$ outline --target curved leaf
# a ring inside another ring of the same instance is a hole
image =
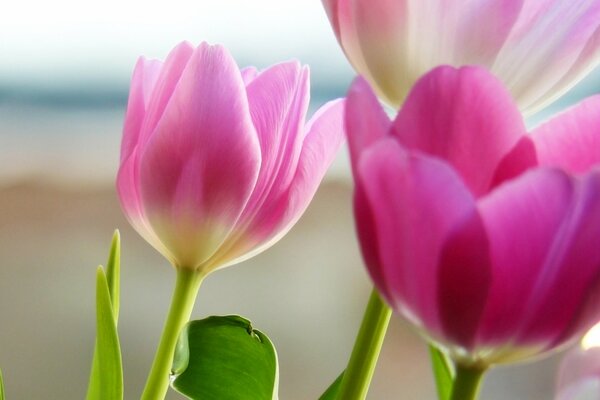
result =
[[[100,266],[97,271],[96,292],[96,316],[97,334],[91,373],[86,400],[119,400],[123,399],[123,383],[122,364],[119,340],[117,330],[117,324],[119,308],[120,258],[120,240],[119,231],[114,232],[106,272]]]
[[[429,348],[433,371],[439,400],[449,400],[453,384],[453,372],[446,356],[442,351],[433,345],[430,345]]]
[[[192,321],[185,326],[179,337],[173,361],[171,386],[180,393],[193,400],[217,399],[222,400],[272,400],[278,398],[278,369],[277,356],[274,346],[266,335],[254,329],[249,321],[239,316],[213,316],[202,320]]]

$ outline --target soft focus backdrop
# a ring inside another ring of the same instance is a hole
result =
[[[294,57],[311,66],[312,82],[312,110],[329,99],[343,95],[354,74],[337,45],[319,1],[291,0],[170,1],[166,2],[109,0],[93,3],[71,0],[3,2],[0,18],[0,358],[8,399],[82,399],[85,393],[94,339],[94,282],[96,265],[105,261],[113,228],[121,229],[123,241],[121,335],[127,400],[139,397],[168,305],[175,274],[167,263],[129,227],[120,211],[113,183],[118,163],[120,134],[131,71],[139,54],[161,59],[179,41],[223,43],[242,65],[264,66]],[[205,280],[193,316],[238,313],[250,318],[257,327],[270,335],[279,352],[282,400],[316,399],[345,366],[370,288],[355,239],[351,209],[351,185],[347,160],[342,152],[302,221],[276,246],[244,264],[223,270]],[[398,316],[393,318],[370,395],[372,399],[434,399],[426,346]],[[493,370],[484,384],[483,399],[551,399],[557,357],[539,363]],[[529,121],[532,125],[582,97],[599,91],[600,75],[594,74],[563,99]],[[181,399],[173,392],[168,399]]]

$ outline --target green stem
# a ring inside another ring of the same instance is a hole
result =
[[[362,322],[348,365],[344,373],[337,399],[340,400],[362,400],[366,398],[368,390],[382,345],[391,315],[391,309],[383,302],[375,289],[373,289]]]
[[[177,277],[172,299],[171,304],[157,351],[142,395],[141,400],[163,400],[168,389],[170,372],[172,364],[176,343],[180,332],[183,327],[189,320],[194,304],[198,290],[203,279],[204,275],[196,271],[183,268],[177,268]]]
[[[477,400],[478,395],[485,369],[471,366],[472,367],[467,367],[456,364],[455,376],[450,400]]]

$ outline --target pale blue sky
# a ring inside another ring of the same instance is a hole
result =
[[[4,2],[0,16],[0,47],[2,58],[0,65],[0,83],[58,85],[88,78],[113,81],[127,80],[137,57],[142,54],[155,58],[163,58],[176,43],[185,40],[197,43],[203,40],[224,44],[242,64],[250,63],[262,66],[295,57],[312,66],[314,79],[320,81],[338,80],[342,74],[347,81],[352,73],[337,44],[319,0],[185,0],[157,1],[135,0],[126,1],[106,0],[99,2],[71,0],[56,0],[48,1],[22,0]]]

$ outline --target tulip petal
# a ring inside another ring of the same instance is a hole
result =
[[[589,287],[596,283],[600,267],[600,248],[597,244],[597,239],[600,235],[600,181],[598,176],[579,182],[569,177],[561,171],[548,169],[536,169],[501,186],[480,201],[479,208],[488,232],[493,262],[493,283],[478,339],[483,346],[514,341],[522,345],[551,345],[573,324],[573,317],[585,303]]]
[[[444,333],[443,338],[464,349],[473,350],[477,333],[484,311],[487,297],[491,286],[492,268],[489,245],[482,219],[478,212],[474,209],[450,234],[444,244],[440,259],[438,290],[438,296],[440,315]]]
[[[222,265],[231,261],[266,239],[274,228],[273,220],[278,211],[273,209],[273,204],[287,191],[296,169],[304,137],[304,118],[308,107],[309,95],[309,80],[307,68],[302,68],[298,62],[289,62],[273,66],[257,75],[246,87],[251,116],[257,133],[261,151],[261,166],[256,184],[243,212],[237,222],[232,234],[213,257],[209,263]]]
[[[151,96],[162,67],[162,62],[157,60],[148,60],[141,56],[137,62],[132,77],[123,131],[123,135],[121,145],[121,163],[130,156],[137,144],[141,128]]]
[[[539,0],[537,1],[524,1],[518,19],[491,69],[496,74],[501,77],[513,95],[519,99],[519,105],[530,113],[539,109],[561,95],[575,83],[572,78],[580,76],[598,64],[598,47],[600,43],[597,39],[600,16],[600,0]],[[571,79],[564,80],[565,75],[569,75]]]
[[[394,122],[393,128],[403,145],[445,159],[459,172],[469,189],[477,196],[484,194],[490,187],[493,175],[499,162],[525,132],[522,117],[508,93],[497,79],[481,68],[467,67],[456,69],[449,67],[439,67],[421,78],[416,84]]]
[[[302,146],[302,150],[293,179],[285,191],[276,196],[272,194],[268,200],[269,207],[261,207],[244,231],[246,241],[242,242],[245,246],[237,251],[245,255],[228,262],[228,265],[235,264],[254,256],[270,247],[278,241],[293,227],[309,205],[329,167],[333,161],[344,140],[343,120],[344,110],[344,102],[340,100],[334,100],[321,107],[306,126],[307,133]]]
[[[194,51],[194,47],[189,42],[182,42],[171,51],[161,67],[160,75],[156,79],[153,92],[149,102],[146,105],[146,114],[142,125],[140,129],[140,137],[138,142],[143,145],[148,141],[168,104],[179,81],[183,71]]]
[[[379,247],[378,252],[381,265],[368,265],[374,276],[382,276],[386,286],[378,288],[394,308],[418,325],[425,326],[434,336],[443,336],[438,304],[438,263],[442,247],[451,232],[476,210],[473,197],[450,166],[439,160],[422,155],[406,152],[393,137],[382,140],[367,150],[361,158],[358,173],[375,226]]]
[[[254,79],[247,89],[247,93],[252,120],[257,132],[261,150],[262,160],[258,181],[248,205],[244,214],[252,214],[268,201],[270,196],[277,197],[281,192],[285,191],[295,172],[305,134],[303,125],[308,107],[309,97],[309,72],[307,67],[302,68],[298,62],[289,62],[276,65],[264,71]]]
[[[349,90],[347,97],[345,120],[345,128],[347,133],[350,156],[353,173],[355,175],[361,152],[371,146],[371,145],[387,135],[391,126],[391,122],[378,100],[373,91],[365,79],[361,77],[357,77],[352,84]]]
[[[259,73],[257,69],[253,66],[249,66],[244,68],[240,71],[245,85],[248,86],[256,77]]]
[[[556,237],[544,267],[545,274],[538,280],[537,287],[538,291],[533,293],[529,306],[532,317],[524,327],[521,336],[524,341],[537,338],[540,333],[545,337],[554,337],[548,347],[552,348],[580,337],[600,319],[600,248],[599,244],[600,232],[600,173],[596,171],[577,180],[575,196],[569,213]]]
[[[537,157],[540,165],[559,167],[571,173],[577,174],[586,172],[600,163],[600,96],[594,96],[571,108],[533,131],[531,136],[536,148]]]
[[[295,224],[307,208],[328,168],[332,162],[344,139],[343,126],[344,102],[339,99],[328,103],[319,109],[307,124],[306,129],[307,133],[301,146],[301,152],[293,178],[285,188],[278,188],[270,193],[262,206],[251,211],[251,218],[244,222],[240,217],[240,224],[234,229],[242,234],[228,240],[228,246],[223,249],[212,262],[225,266],[235,264],[247,259],[267,249],[283,237]]]
[[[222,47],[202,44],[194,51],[153,134],[141,155],[140,180],[142,198],[146,208],[145,213],[157,235],[174,254],[176,262],[187,268],[196,268],[210,257],[227,236],[242,212],[255,185],[260,163],[260,149],[255,130],[251,122],[244,84],[237,66],[229,53]]]

